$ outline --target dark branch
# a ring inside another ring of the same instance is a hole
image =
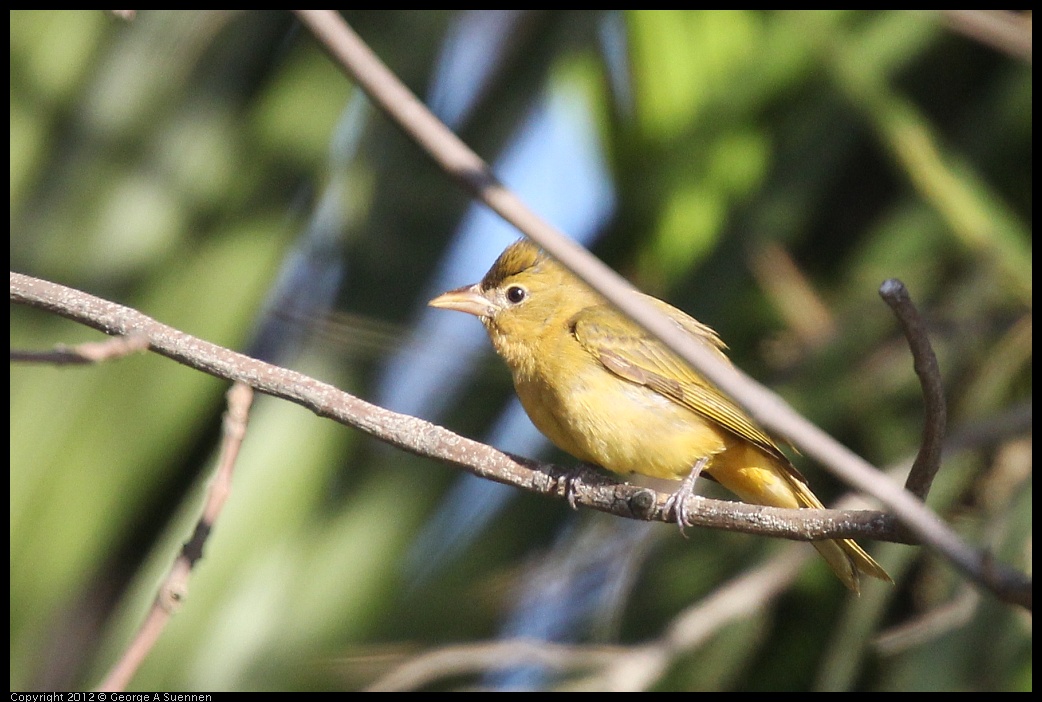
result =
[[[903,283],[896,279],[889,279],[880,286],[880,295],[893,310],[900,323],[912,353],[915,372],[919,378],[923,393],[925,418],[921,445],[905,484],[905,489],[925,501],[935,476],[941,465],[941,451],[946,427],[947,411],[943,386],[937,360],[920,316]]]

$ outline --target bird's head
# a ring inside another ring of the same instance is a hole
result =
[[[444,293],[429,302],[430,306],[464,312],[477,316],[485,326],[496,349],[510,364],[514,365],[514,356],[525,352],[526,347],[537,344],[544,335],[555,331],[583,307],[603,301],[599,296],[538,247],[527,240],[520,240],[506,248],[480,282]]]

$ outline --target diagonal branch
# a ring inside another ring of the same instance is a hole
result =
[[[204,509],[191,538],[182,546],[161,586],[150,610],[134,638],[98,687],[97,691],[124,691],[158,640],[172,616],[181,606],[187,595],[191,571],[203,555],[203,548],[213,530],[231,489],[232,477],[246,429],[253,398],[253,390],[243,383],[234,383],[227,393],[228,409],[224,416],[221,456],[215,477],[208,487]]]
[[[924,545],[940,553],[957,568],[1003,598],[1030,607],[1031,594],[1030,578],[995,563],[989,554],[970,546],[923,502],[792,409],[782,399],[737,370],[726,365],[676,327],[641,297],[627,294],[632,287],[616,273],[530,210],[521,200],[495,179],[488,166],[441,122],[397,78],[335,11],[297,10],[297,17],[316,37],[335,61],[400,128],[426,150],[430,157],[475,196],[541,246],[611,302],[662,341],[750,413],[764,427],[794,444],[805,454],[849,484],[879,499]]]

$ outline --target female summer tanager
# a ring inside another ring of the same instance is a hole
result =
[[[637,473],[657,478],[683,479],[697,466],[745,502],[787,508],[823,508],[800,474],[772,440],[738,406],[663,345],[535,245],[523,239],[505,249],[480,283],[441,294],[428,304],[476,315],[486,328],[494,348],[510,368],[519,400],[536,427],[560,448],[580,459],[620,474]],[[841,581],[852,591],[859,592],[859,572],[892,583],[885,570],[851,539],[812,542]],[[661,300],[646,298],[679,326],[724,359],[724,345],[713,330]]]

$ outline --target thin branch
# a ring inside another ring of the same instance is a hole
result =
[[[729,581],[679,614],[661,636],[639,644],[625,647],[556,644],[542,641],[535,647],[529,640],[519,639],[440,647],[422,653],[407,660],[369,685],[369,691],[414,690],[437,683],[445,678],[528,664],[542,665],[558,673],[579,673],[590,671],[583,678],[570,680],[565,687],[572,690],[623,691],[640,691],[648,689],[662,678],[679,657],[697,649],[729,624],[748,618],[764,608],[788,586],[810,554],[796,549],[785,549],[760,566]]]
[[[1030,606],[1030,581],[1022,575],[997,566],[987,554],[971,547],[918,499],[792,409],[782,399],[737,370],[729,367],[679,329],[641,297],[629,294],[631,286],[616,273],[531,211],[523,202],[495,179],[487,165],[444,125],[390,71],[335,11],[297,10],[296,14],[344,70],[393,121],[426,150],[429,156],[475,196],[541,246],[619,308],[663,342],[737,402],[770,431],[789,440],[809,456],[849,484],[881,501],[923,544],[940,553],[965,573],[1005,599]]]
[[[669,496],[648,488],[620,483],[600,473],[586,470],[577,478],[574,471],[513,456],[420,419],[386,410],[300,373],[262,362],[168,327],[139,312],[71,288],[11,272],[11,301],[44,309],[111,335],[141,334],[147,337],[150,350],[213,376],[247,384],[258,391],[296,403],[317,414],[362,431],[386,443],[421,456],[440,460],[482,477],[544,495],[566,498],[566,480],[570,478],[577,504],[631,519],[671,522],[672,516],[665,506]],[[796,540],[864,537],[879,540],[907,540],[892,517],[876,511],[803,510],[773,508],[695,496],[689,499],[689,522],[693,525]]]
[[[930,641],[938,639],[962,628],[969,624],[975,613],[979,612],[982,599],[979,592],[967,585],[960,588],[951,599],[896,626],[888,629],[875,637],[872,644],[873,648],[878,655],[886,657],[893,656],[910,649],[920,648]]]
[[[893,310],[901,325],[913,356],[913,366],[922,386],[925,420],[920,448],[905,484],[905,489],[925,501],[941,463],[941,454],[947,419],[947,410],[942,380],[937,361],[923,323],[904,284],[896,279],[889,279],[880,286],[880,295]]]
[[[785,549],[761,565],[723,584],[707,596],[676,616],[664,634],[653,642],[635,647],[603,670],[601,681],[612,689],[637,691],[648,689],[668,671],[670,665],[682,654],[696,649],[733,622],[744,620],[766,607],[768,603],[783,592],[796,575],[809,555],[792,549]]]
[[[99,342],[89,342],[73,346],[57,345],[51,351],[34,351],[10,350],[10,361],[40,363],[51,365],[82,365],[117,359],[146,350],[148,346],[147,337],[139,334],[134,334],[123,337],[117,337]]]
[[[945,10],[942,14],[952,29],[1014,57],[1025,61],[1031,66],[1033,58],[1033,21],[1030,13],[1006,10]]]
[[[532,639],[511,639],[438,647],[414,656],[367,686],[365,692],[413,691],[437,682],[445,677],[486,672],[499,669],[507,669],[521,665],[539,665],[558,671],[562,671],[605,666],[625,654],[626,648],[618,646],[571,645]]]
[[[206,503],[192,536],[183,546],[165,580],[160,586],[152,607],[138,632],[97,690],[108,692],[125,690],[131,680],[154,646],[172,616],[181,606],[188,594],[189,576],[196,563],[201,559],[204,545],[212,531],[230,491],[233,471],[246,430],[254,392],[248,385],[236,382],[227,393],[228,408],[224,418],[221,455],[215,477],[208,489]]]

